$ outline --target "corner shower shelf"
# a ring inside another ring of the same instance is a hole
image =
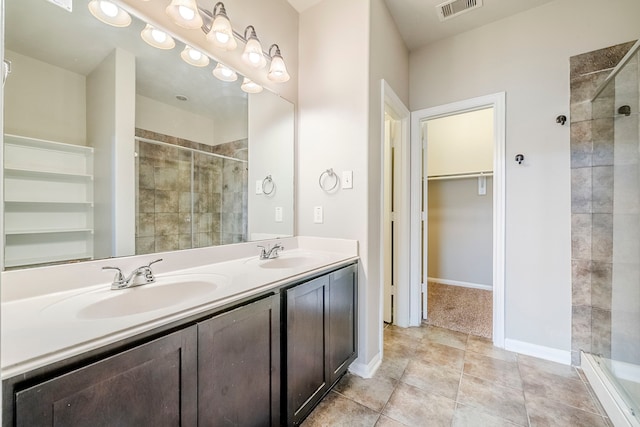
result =
[[[5,238],[6,242],[5,265],[11,267],[84,259],[91,259],[93,255],[93,148],[13,135],[4,135],[5,163],[4,169],[5,181]]]

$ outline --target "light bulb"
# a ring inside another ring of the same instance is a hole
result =
[[[256,83],[245,77],[241,86],[241,88],[244,92],[249,93],[258,93],[262,92],[263,88],[262,86]]]
[[[229,38],[229,35],[220,32],[216,32],[215,35],[216,38],[219,42],[224,44],[228,42]]]
[[[196,0],[172,0],[165,10],[166,14],[178,25],[184,28],[191,29],[198,29],[204,24],[198,10],[198,6]]]
[[[209,57],[205,55],[201,52],[187,45],[186,45],[184,49],[180,55],[183,60],[189,64],[194,66],[201,67],[206,67],[209,63]]]
[[[151,25],[147,24],[140,34],[142,38],[145,42],[154,47],[161,49],[171,49],[175,46],[175,42],[172,37],[163,31],[157,29]]]
[[[194,10],[181,5],[181,6],[178,7],[178,12],[182,18],[188,21],[189,21],[193,20],[195,16],[195,12]]]
[[[88,4],[88,9],[94,17],[104,23],[117,27],[127,27],[132,22],[130,15],[112,2],[107,0],[91,0]]]
[[[213,75],[221,81],[230,82],[236,81],[238,77],[236,72],[222,64],[223,63],[218,63],[216,67],[215,67],[213,71]]]
[[[100,10],[107,16],[111,17],[112,18],[118,15],[118,7],[110,1],[100,0],[99,3]]]
[[[161,31],[154,28],[154,29],[151,30],[151,36],[156,42],[160,43],[164,43],[167,39],[167,34]]]

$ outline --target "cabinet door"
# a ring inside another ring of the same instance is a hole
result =
[[[328,324],[325,307],[328,298],[329,286],[329,276],[327,275],[287,290],[286,295],[286,335],[287,361],[286,365],[287,413],[288,424],[298,424],[310,411],[325,393],[329,385],[328,371],[325,364],[327,339],[325,334]]]
[[[85,426],[89,427],[104,426],[196,426],[197,394],[196,359],[197,355],[196,330],[194,326],[105,359],[85,367],[16,393],[16,426]]]
[[[357,293],[356,266],[352,265],[330,274],[329,298],[328,309],[329,324],[328,339],[329,343],[328,354],[328,365],[330,372],[330,383],[333,384],[339,377],[345,373],[351,363],[357,356],[357,333],[356,323]]]
[[[198,324],[198,426],[278,426],[280,421],[280,321],[279,296],[273,296],[220,315]]]

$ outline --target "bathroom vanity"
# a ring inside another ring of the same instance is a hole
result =
[[[357,355],[357,251],[333,252],[306,248],[302,238],[285,239],[285,250],[279,258],[260,261],[257,256],[245,257],[158,274],[158,282],[131,289],[108,291],[103,298],[105,284],[3,302],[3,426],[71,425],[75,426],[126,425],[298,425],[345,372]],[[156,308],[149,302],[161,294],[152,287],[174,290],[180,287],[197,294],[201,292],[194,283],[205,283],[210,278],[220,284],[214,292],[202,294],[202,299],[173,302],[166,308]],[[255,244],[241,244],[227,252],[255,251]],[[138,309],[127,304],[130,298],[139,298]],[[118,303],[104,303],[112,298]]]

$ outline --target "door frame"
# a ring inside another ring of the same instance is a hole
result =
[[[410,255],[410,326],[420,326],[422,315],[422,297],[423,285],[421,275],[422,263],[426,266],[427,250],[423,251],[420,230],[424,221],[425,236],[427,232],[426,212],[422,212],[422,201],[426,194],[426,185],[424,195],[421,190],[423,150],[427,148],[423,141],[421,124],[425,120],[492,107],[494,111],[494,145],[493,206],[493,345],[504,349],[505,331],[505,179],[506,92],[501,92],[411,112],[411,229],[410,238],[411,242]]]
[[[385,110],[398,124],[400,137],[395,146],[396,163],[399,167],[395,174],[394,188],[395,194],[394,229],[394,269],[396,278],[394,304],[394,324],[403,327],[408,327],[410,322],[410,278],[410,225],[411,219],[410,198],[411,192],[410,188],[411,180],[410,166],[411,146],[410,132],[411,128],[411,113],[386,81],[381,79],[381,128],[382,142],[380,146],[381,154],[381,170],[384,171],[384,144]],[[384,319],[384,297],[385,287],[383,283],[380,287],[380,319]],[[381,191],[384,191],[384,181],[389,178],[383,174],[381,182]],[[384,248],[381,244],[379,259],[384,260]],[[384,263],[380,265],[380,277],[384,278]],[[381,218],[380,227],[380,236],[384,233],[384,225]],[[384,209],[383,202],[385,197],[381,197],[381,213]],[[382,327],[380,327],[380,342],[383,342]]]

